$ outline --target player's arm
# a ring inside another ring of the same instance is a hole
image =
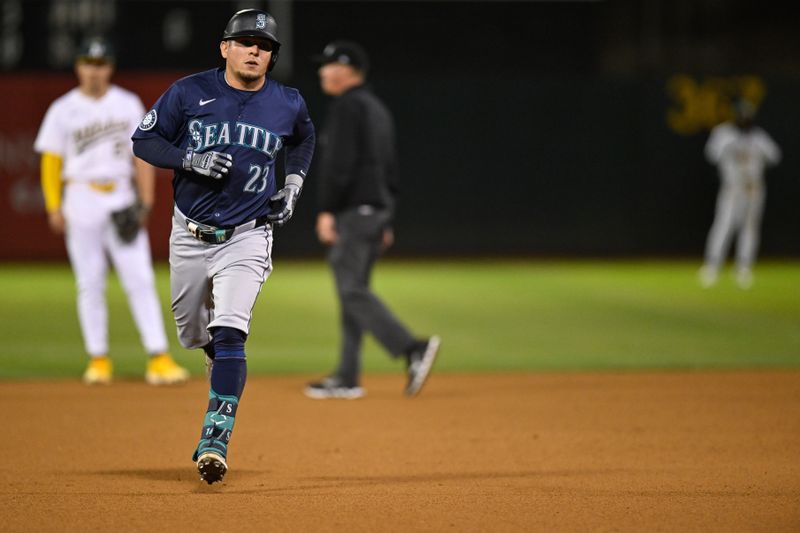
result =
[[[719,137],[720,137],[718,128],[712,129],[709,137],[705,145],[704,149],[704,153],[706,158],[709,163],[716,164],[719,160]]]
[[[66,152],[66,139],[65,128],[61,127],[62,119],[62,107],[56,101],[48,108],[34,143],[34,150],[41,154],[40,175],[46,210],[49,224],[54,233],[59,234],[63,233],[65,228],[65,222],[62,212],[62,181],[63,159],[62,154]]]
[[[177,82],[160,96],[153,108],[146,112],[131,137],[133,144],[133,153],[137,157],[156,167],[176,170],[181,169],[185,151],[175,146],[170,140],[177,138],[184,121],[180,111],[183,107],[183,89]]]
[[[133,151],[136,157],[156,167],[177,170],[183,168],[184,151],[174,146],[162,137],[158,136],[143,138],[133,138]]]
[[[777,165],[782,160],[782,154],[780,148],[768,134],[762,131],[762,135],[760,137],[761,142],[760,142],[762,151],[766,161],[769,165]]]
[[[298,113],[295,122],[292,134],[287,140],[286,147],[285,166],[287,176],[296,175],[304,179],[308,172],[314,152],[316,143],[316,134],[315,129],[308,112],[305,102],[301,99]]]
[[[216,179],[224,179],[232,165],[232,155],[214,151],[197,153],[190,147],[184,150],[173,145],[168,139],[176,139],[185,119],[181,114],[183,107],[183,91],[179,85],[174,84],[159,99],[151,110],[146,113],[132,137],[134,155],[156,167],[193,172]]]
[[[134,157],[134,176],[137,189],[140,206],[140,217],[142,226],[146,225],[146,221],[155,203],[155,168],[145,161],[137,157]]]
[[[704,150],[706,158],[711,164],[717,164],[721,161],[726,150],[733,140],[731,133],[726,125],[723,125],[713,128]]]
[[[268,215],[268,219],[277,227],[284,225],[291,218],[311,163],[315,146],[315,130],[304,101],[298,94],[299,102],[298,111],[293,129],[292,135],[287,138],[285,162],[286,174],[283,188],[270,198],[270,203],[273,207],[274,212]]]
[[[48,217],[48,222],[53,232],[59,234],[64,233],[65,223],[61,209],[62,191],[62,173],[63,161],[60,155],[50,152],[43,152],[41,159],[41,181],[46,210]]]
[[[233,159],[231,155],[223,152],[211,151],[196,154],[191,147],[185,150],[175,147],[160,135],[146,138],[133,138],[133,151],[137,157],[156,167],[194,172],[198,174],[216,179],[225,178],[233,164]]]

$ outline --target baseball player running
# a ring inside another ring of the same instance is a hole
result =
[[[148,236],[144,224],[154,199],[154,170],[150,165],[132,156],[130,137],[145,110],[137,95],[110,83],[114,67],[114,55],[109,43],[101,38],[91,38],[84,43],[76,59],[75,70],[79,85],[53,102],[47,112],[33,147],[41,154],[41,178],[50,228],[57,234],[64,234],[69,257],[76,278],[78,315],[86,350],[91,358],[82,379],[89,384],[109,384],[112,379],[112,364],[108,354],[108,316],[105,294],[108,257],[114,265],[127,296],[143,345],[150,356],[145,376],[149,384],[168,384],[186,381],[189,372],[175,363],[169,353],[160,306],[155,289]],[[114,219],[125,222],[115,226]]]
[[[272,271],[273,226],[283,226],[291,217],[313,155],[315,140],[314,128],[301,93],[267,77],[277,61],[280,48],[275,18],[262,10],[248,9],[235,13],[228,22],[219,45],[226,67],[195,74],[175,82],[146,114],[133,137],[135,154],[156,166],[175,169],[173,183],[175,203],[170,249],[172,307],[181,344],[187,348],[203,348],[209,370],[210,393],[200,439],[193,456],[202,480],[210,484],[222,480],[227,471],[228,446],[246,379],[245,342],[249,332],[252,310],[262,286]],[[278,190],[275,168],[277,153],[285,146],[285,185]]]
[[[700,281],[703,287],[710,287],[717,282],[719,270],[725,259],[733,234],[738,233],[736,267],[736,282],[742,288],[749,288],[753,283],[752,269],[757,253],[761,220],[765,198],[765,186],[764,173],[766,165],[777,165],[782,157],[779,147],[764,130],[754,125],[755,107],[749,101],[740,100],[734,106],[734,121],[722,123],[713,129],[705,147],[705,153],[709,162],[718,166],[721,183],[717,198],[715,217],[707,239],[704,264],[700,271]]]

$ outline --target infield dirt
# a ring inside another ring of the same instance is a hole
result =
[[[490,374],[478,375],[435,374],[419,398],[402,398],[402,375],[371,375],[363,380],[369,394],[361,400],[310,400],[301,395],[305,377],[256,377],[249,379],[231,443],[228,474],[224,482],[210,487],[199,481],[190,457],[199,435],[208,387],[199,377],[181,388],[155,388],[131,380],[93,389],[72,381],[0,382],[4,423],[0,485],[0,528],[4,531],[545,531],[797,531],[800,527],[800,370],[782,371],[738,371]]]

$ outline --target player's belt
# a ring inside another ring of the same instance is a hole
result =
[[[191,234],[198,240],[211,244],[220,244],[226,242],[235,236],[246,231],[262,226],[267,225],[268,221],[266,217],[260,217],[237,226],[228,228],[212,226],[195,221],[187,217],[175,206],[174,211],[175,216],[187,230]]]
[[[117,185],[115,180],[91,180],[87,181],[65,180],[67,184],[86,184],[92,189],[99,192],[108,193],[112,192],[116,189],[116,185]]]
[[[109,193],[114,191],[116,187],[116,182],[112,181],[89,181],[89,187],[99,192]]]

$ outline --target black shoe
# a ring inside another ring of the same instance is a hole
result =
[[[333,398],[342,399],[356,399],[365,396],[365,390],[361,387],[354,383],[347,383],[337,376],[329,376],[318,382],[308,384],[304,390],[305,395],[314,399],[329,399]]]
[[[411,352],[408,356],[408,382],[403,392],[408,396],[413,396],[417,395],[426,381],[438,354],[441,341],[439,337],[434,335],[420,348]]]

